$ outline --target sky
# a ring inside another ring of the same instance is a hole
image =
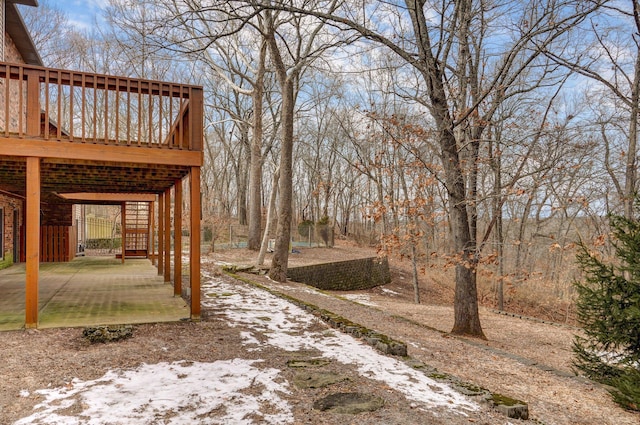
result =
[[[80,29],[90,29],[95,23],[95,18],[100,16],[100,12],[107,4],[109,0],[39,0],[40,4],[46,3],[53,7],[63,10],[67,15],[71,23]]]
[[[203,415],[207,417],[206,424],[252,424],[255,417],[261,415],[260,424],[294,424],[293,407],[282,395],[290,393],[291,385],[283,378],[280,370],[263,366],[260,360],[237,358],[209,363],[186,361],[141,365],[135,368],[111,370],[96,380],[84,381],[76,378],[63,387],[45,388],[35,391],[44,398],[31,415],[18,420],[14,425],[45,423],[61,425],[95,425],[107,423],[114,425],[146,425],[163,416],[170,417],[169,425],[196,425],[201,423]],[[242,333],[243,344],[247,350],[259,353],[265,344],[289,351],[316,349],[322,352],[322,356],[341,363],[355,365],[361,375],[383,383],[401,393],[419,409],[444,408],[465,416],[479,409],[479,405],[444,384],[436,381],[398,359],[383,355],[364,343],[340,332],[327,333],[310,329],[318,322],[316,317],[294,305],[267,292],[237,281],[230,282],[223,277],[211,276],[204,272],[202,289],[204,305],[225,316],[230,327],[241,324],[251,330]],[[219,417],[211,418],[206,414],[222,406]],[[18,396],[29,397],[30,393],[24,389]],[[83,407],[81,412],[69,408],[74,405]],[[263,342],[258,342],[259,333]],[[181,415],[170,414],[179,411]]]

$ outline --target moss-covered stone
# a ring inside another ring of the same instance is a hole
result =
[[[287,361],[287,366],[291,368],[299,368],[320,367],[330,364],[330,360],[322,358],[311,358],[309,359],[291,359]]]
[[[356,393],[334,393],[314,402],[313,408],[317,410],[345,414],[356,414],[364,412],[372,412],[381,408],[384,406],[384,399],[370,394]]]
[[[498,394],[491,394],[489,401],[498,411],[510,418],[528,420],[529,417],[528,406],[525,402]]]
[[[325,387],[341,382],[349,380],[349,377],[345,375],[341,375],[333,372],[314,372],[310,373],[306,372],[302,372],[295,375],[292,382],[299,388],[305,389],[310,388],[316,389]]]
[[[90,341],[92,343],[104,343],[117,341],[129,338],[133,336],[133,327],[128,325],[124,326],[104,326],[88,327],[83,330],[83,337]]]

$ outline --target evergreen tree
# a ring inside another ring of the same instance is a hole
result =
[[[611,216],[610,220],[616,257],[614,262],[606,263],[583,244],[576,258],[584,274],[583,282],[574,282],[578,294],[577,305],[578,318],[584,329],[585,337],[576,337],[573,346],[575,355],[574,366],[592,379],[612,387],[611,393],[617,402],[628,409],[640,410],[640,222],[620,216]]]

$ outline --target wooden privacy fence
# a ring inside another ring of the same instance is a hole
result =
[[[75,246],[76,242],[73,233],[73,228],[69,226],[41,226],[40,249],[40,262],[64,262],[71,261],[75,256],[76,248]]]
[[[41,137],[45,140],[115,145],[155,147],[201,151],[202,132],[200,120],[189,117],[202,117],[202,89],[195,86],[47,68],[20,64],[0,63],[0,137]]]

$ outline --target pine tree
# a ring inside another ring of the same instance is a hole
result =
[[[612,237],[616,256],[615,262],[606,263],[583,244],[577,256],[577,260],[584,275],[583,281],[573,283],[578,292],[577,307],[578,319],[583,326],[585,337],[575,337],[573,348],[575,355],[574,366],[590,378],[612,387],[611,393],[616,401],[627,409],[640,410],[640,222],[620,216],[611,216]]]

